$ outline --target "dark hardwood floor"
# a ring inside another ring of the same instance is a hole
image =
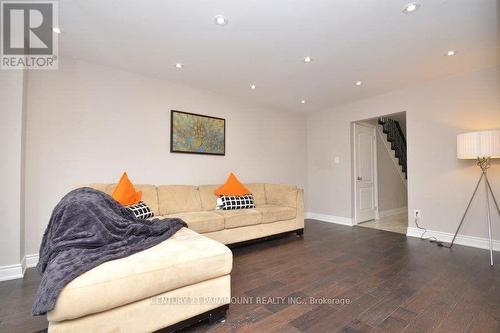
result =
[[[269,300],[273,297],[285,297],[297,301],[299,297],[306,304],[292,304],[286,301],[266,304],[231,304],[226,321],[211,325],[202,323],[190,328],[187,332],[445,332],[500,332],[500,253],[496,253],[496,266],[492,269],[488,263],[488,251],[458,246],[451,250],[399,234],[365,228],[344,226],[308,220],[303,240],[293,235],[233,249],[234,265],[232,276],[232,294],[236,297],[251,297]],[[47,324],[44,318],[30,316],[31,302],[39,281],[37,273],[29,269],[24,280],[0,282],[0,332],[32,332],[44,329]],[[334,304],[311,304],[310,297],[316,299],[333,299]]]

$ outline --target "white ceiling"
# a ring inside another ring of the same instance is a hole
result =
[[[409,1],[393,0],[151,0],[143,1],[103,0],[60,0],[60,24],[63,32],[60,36],[60,48],[62,54],[100,64],[108,65],[213,91],[235,98],[288,111],[312,111],[398,89],[441,77],[499,64],[498,50],[499,46],[498,0],[419,0],[421,7],[415,13],[403,14],[402,10]],[[224,27],[213,24],[213,17],[220,13],[228,17],[230,23]],[[457,49],[457,55],[451,58],[445,55],[448,49]],[[314,61],[306,65],[302,60],[308,54]],[[179,61],[186,66],[180,71],[173,66]],[[363,81],[361,88],[354,85],[357,80]],[[253,83],[257,85],[254,91],[248,87]],[[303,99],[307,100],[306,105],[299,102]]]

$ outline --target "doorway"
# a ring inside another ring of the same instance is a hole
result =
[[[353,208],[354,224],[359,226],[406,234],[408,224],[407,191],[406,129],[406,112],[386,115],[375,118],[357,121],[353,123],[353,139],[352,143],[353,159]]]

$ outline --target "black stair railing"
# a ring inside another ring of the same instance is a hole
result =
[[[395,151],[395,155],[398,160],[400,166],[401,166],[406,178],[407,178],[407,155],[406,140],[402,130],[400,126],[399,122],[387,117],[379,117],[378,122],[382,127],[383,133],[387,135],[387,139],[391,144],[391,149]]]

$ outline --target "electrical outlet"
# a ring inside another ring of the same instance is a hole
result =
[[[415,209],[414,212],[414,218],[418,218],[421,219],[422,217],[421,211],[417,209]]]

